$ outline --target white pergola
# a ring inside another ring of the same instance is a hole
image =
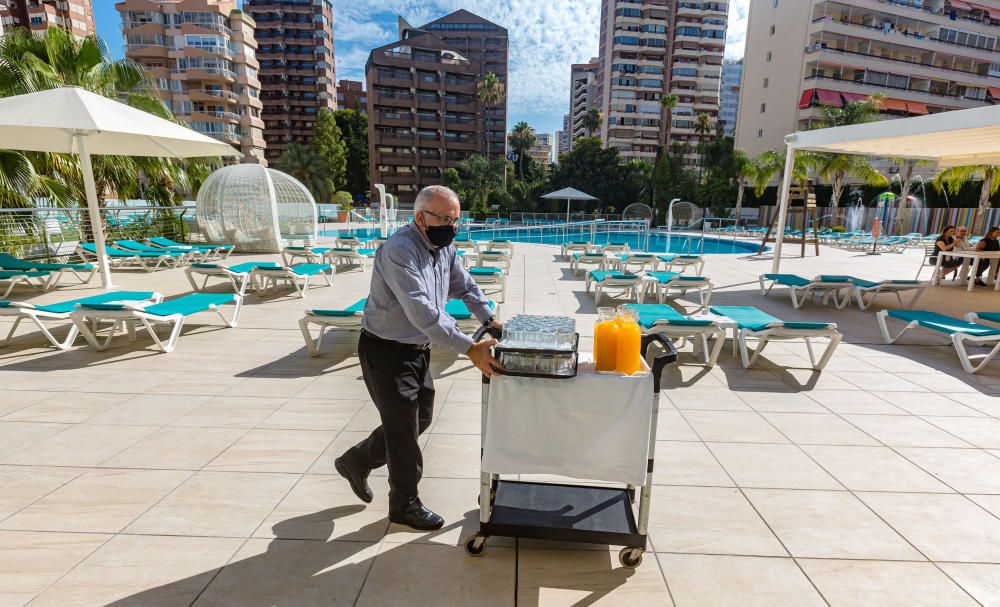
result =
[[[794,156],[797,151],[807,151],[928,160],[941,168],[978,164],[1000,164],[1000,105],[864,124],[798,132],[785,136],[787,151],[779,204],[778,229],[775,241],[773,272],[779,272],[782,246],[787,214]]]

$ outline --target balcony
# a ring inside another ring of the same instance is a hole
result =
[[[388,126],[398,126],[409,127],[414,125],[414,119],[411,114],[407,113],[389,114],[379,113],[376,120],[379,125]]]
[[[238,104],[240,99],[238,95],[229,90],[203,89],[192,89],[187,92],[192,101],[209,101],[214,102],[221,101],[225,103]]]
[[[828,46],[818,47],[814,45],[806,50],[807,57],[814,55],[817,60],[836,64],[848,61],[854,66],[881,71],[886,71],[890,67],[884,62],[889,62],[893,65],[899,66],[900,71],[919,78],[934,79],[944,78],[952,81],[973,83],[983,86],[988,86],[996,82],[996,76],[958,68],[941,66],[912,61],[902,58],[896,58]]]
[[[835,90],[860,94],[868,96],[876,94],[881,94],[893,98],[897,97],[909,101],[915,101],[938,107],[945,107],[951,109],[962,109],[982,106],[985,101],[915,89],[860,82],[830,77],[813,75],[805,78],[806,86],[803,88],[823,88],[826,82],[836,83]],[[905,95],[899,92],[905,90]]]
[[[440,106],[440,98],[436,95],[431,96],[417,95],[416,98],[416,107],[422,109],[438,110]]]
[[[414,134],[386,134],[375,132],[375,141],[384,145],[393,145],[412,146],[414,143]]]
[[[911,11],[906,16],[919,21],[954,27],[958,21],[960,27],[974,25],[990,27],[1000,27],[1000,20],[991,18],[986,20],[956,12],[954,21],[949,14],[936,12],[934,7],[901,0],[892,0],[892,10],[902,9]],[[837,0],[841,3],[880,12],[885,10],[884,3],[878,0]]]
[[[376,99],[379,103],[396,107],[412,107],[414,100],[414,96],[409,94],[383,93],[376,93]]]
[[[178,70],[182,73],[187,73],[187,80],[208,80],[215,81],[222,80],[230,83],[235,82],[236,74],[230,70],[222,68],[208,67],[194,67],[184,70]]]
[[[844,20],[838,20],[829,15],[812,20],[809,30],[810,36],[816,36],[824,32],[841,34],[847,36],[870,38],[877,37],[879,42],[909,47],[921,52],[934,51],[949,54],[959,53],[968,57],[991,62],[1000,62],[1000,51],[965,45],[946,41],[935,37],[937,33],[919,34],[909,32],[905,34],[901,30],[892,29],[886,34],[882,28]]]

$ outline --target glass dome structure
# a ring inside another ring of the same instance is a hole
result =
[[[200,229],[205,235],[208,241],[235,245],[237,251],[276,253],[292,241],[314,241],[317,229],[317,209],[313,197],[303,184],[288,174],[256,164],[237,164],[220,168],[209,176],[200,189],[197,198],[196,215]]]

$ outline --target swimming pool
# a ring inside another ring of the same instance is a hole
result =
[[[745,255],[758,252],[759,244],[753,242],[739,241],[694,235],[668,235],[661,233],[650,234],[649,252],[664,253],[735,254]],[[500,239],[538,244],[561,245],[568,241],[591,240],[591,231],[587,229],[568,233],[549,231],[543,234],[538,230],[518,230],[514,229],[492,230],[475,229],[462,231],[460,235],[467,235],[478,241]],[[611,232],[599,232],[593,237],[594,244],[628,244],[632,249],[640,250],[640,236],[634,231],[613,231]],[[351,236],[363,239],[378,237],[378,230],[363,228],[348,230],[331,230],[321,231],[319,235],[328,237]]]

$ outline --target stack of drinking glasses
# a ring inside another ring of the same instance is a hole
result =
[[[567,317],[528,315],[516,315],[504,322],[503,334],[500,343],[496,348],[496,354],[508,374],[541,377],[567,378],[575,376],[577,365],[577,350],[578,337],[575,331],[575,320]]]

